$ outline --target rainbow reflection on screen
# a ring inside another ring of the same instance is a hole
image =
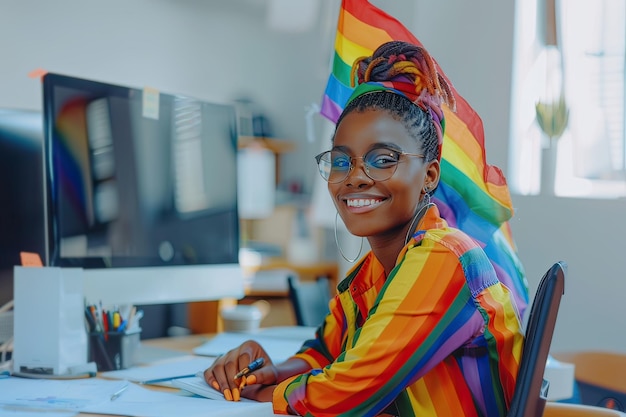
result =
[[[55,173],[58,177],[61,192],[60,203],[64,205],[63,210],[65,214],[64,221],[72,223],[72,229],[84,229],[93,222],[93,190],[91,182],[91,171],[87,136],[86,111],[88,101],[83,98],[74,98],[64,103],[55,119],[54,132],[58,139],[54,144],[54,156],[59,159],[53,164],[57,169]]]

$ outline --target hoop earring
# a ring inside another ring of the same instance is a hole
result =
[[[418,208],[416,213],[411,222],[406,234],[405,239],[405,245],[408,244],[409,238],[417,221],[421,218],[428,208],[435,204],[431,202],[430,192],[428,188],[424,188],[425,193],[424,196],[418,204]]]
[[[338,240],[338,235],[337,231],[338,227],[338,211],[336,214],[334,228],[334,235],[336,244],[339,251],[344,260],[350,263],[354,263],[360,257],[363,246],[363,237],[361,237],[361,239],[359,251],[356,257],[351,259],[347,257],[346,256],[341,248],[341,247]]]

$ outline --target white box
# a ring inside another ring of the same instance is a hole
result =
[[[57,375],[68,374],[70,367],[87,364],[87,333],[85,327],[85,320],[83,292],[83,270],[79,268],[37,267],[27,267],[15,266],[14,271],[14,334],[13,367],[14,372],[38,373]]]
[[[575,364],[558,361],[550,356],[549,355],[544,373],[544,379],[548,381],[550,385],[549,386],[547,399],[550,401],[555,401],[568,399],[572,398],[574,394],[575,376]]]

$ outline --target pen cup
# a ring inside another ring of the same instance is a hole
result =
[[[98,372],[126,369],[132,366],[137,362],[135,356],[139,347],[141,330],[139,329],[130,333],[110,331],[105,333],[95,332],[89,333],[89,360],[96,362]]]

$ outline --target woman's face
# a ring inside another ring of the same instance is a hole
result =
[[[328,184],[329,191],[339,213],[349,231],[355,235],[364,237],[401,233],[404,238],[407,226],[413,219],[425,185],[435,186],[439,177],[439,164],[435,161],[426,164],[423,158],[404,155],[400,156],[396,171],[390,178],[382,181],[374,181],[365,173],[362,156],[372,149],[382,145],[400,152],[419,154],[422,150],[415,140],[411,138],[403,123],[393,118],[388,112],[377,110],[368,110],[364,112],[352,112],[342,120],[335,134],[333,149],[342,151],[351,157],[354,167],[342,182]]]

